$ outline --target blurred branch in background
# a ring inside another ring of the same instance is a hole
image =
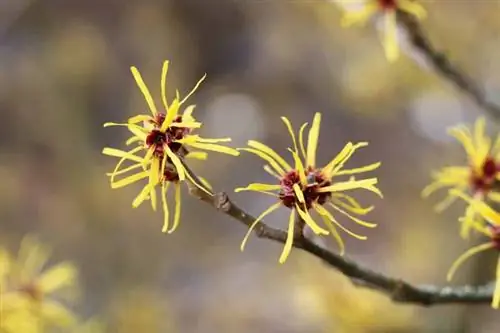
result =
[[[437,50],[423,31],[421,26],[416,18],[400,10],[398,11],[399,21],[407,32],[411,44],[418,52],[423,54],[427,60],[442,77],[451,82],[459,88],[475,102],[495,119],[500,120],[500,107],[492,102],[488,99],[485,92],[469,77],[451,62],[445,54]]]
[[[493,293],[494,283],[478,286],[440,287],[430,285],[426,286],[415,286],[403,280],[388,276],[370,269],[334,253],[314,243],[302,235],[295,235],[293,247],[303,250],[319,258],[351,279],[357,285],[378,290],[386,294],[395,302],[416,304],[424,306],[455,303],[475,303],[479,304],[491,302]],[[192,185],[189,192],[194,196],[205,202],[249,227],[254,224],[255,218],[234,204],[226,193],[222,192],[211,195]],[[287,232],[267,225],[259,221],[254,230],[258,237],[272,240],[284,244],[287,238]],[[185,168],[196,181],[197,178],[185,163]]]

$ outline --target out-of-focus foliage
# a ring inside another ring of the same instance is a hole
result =
[[[332,271],[325,264],[305,256],[300,256],[298,261],[297,272],[294,277],[295,287],[294,294],[297,307],[309,315],[325,323],[320,332],[329,333],[335,332],[344,333],[405,333],[418,332],[419,325],[414,308],[393,303],[384,295],[376,291],[358,287],[341,274]]]
[[[58,328],[66,330],[79,329],[78,319],[72,312],[67,301],[74,300],[78,288],[76,267],[70,262],[62,262],[49,268],[45,267],[49,258],[50,250],[38,241],[35,237],[30,235],[23,238],[16,256],[10,254],[8,250],[0,247],[0,328],[7,333],[25,332],[30,333],[41,333],[52,332]],[[97,333],[96,328],[87,326],[86,330]]]

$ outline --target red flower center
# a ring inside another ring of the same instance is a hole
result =
[[[492,187],[496,181],[496,177],[500,169],[498,165],[493,158],[487,157],[484,162],[479,173],[473,173],[471,179],[471,185],[474,192],[488,192]]]
[[[25,285],[20,288],[20,292],[24,293],[25,294],[34,301],[41,301],[43,297],[43,295],[41,291],[35,284],[31,283]]]
[[[397,0],[377,0],[379,5],[382,9],[383,10],[393,10],[397,8]]]
[[[490,225],[489,228],[492,233],[491,240],[495,249],[500,251],[500,226],[496,225]]]
[[[174,182],[175,182],[179,181],[179,177],[175,167],[173,165],[169,164],[167,164],[163,172],[163,181]]]
[[[154,125],[154,127],[147,136],[146,140],[146,144],[148,148],[154,145],[154,155],[159,158],[162,158],[164,153],[164,146],[167,145],[174,153],[178,153],[180,151],[185,150],[182,144],[172,141],[182,139],[191,132],[190,128],[183,127],[179,127],[175,126],[176,122],[182,122],[182,116],[177,116],[171,126],[169,126],[165,132],[159,130],[161,126],[165,119],[165,113],[159,113],[149,122]]]
[[[168,146],[170,139],[165,132],[164,133],[157,129],[152,129],[146,138],[146,144],[148,148],[153,147],[154,147],[154,155],[160,158],[163,156],[164,152],[164,145],[167,144]]]
[[[323,176],[319,170],[309,169],[307,172],[307,185],[301,185],[299,175],[297,171],[293,170],[285,174],[280,181],[281,189],[279,195],[281,201],[286,207],[293,208],[299,203],[298,199],[293,188],[294,183],[300,186],[305,200],[306,208],[309,210],[314,202],[323,205],[331,195],[329,192],[319,192],[319,189],[323,187],[330,186],[331,182]]]

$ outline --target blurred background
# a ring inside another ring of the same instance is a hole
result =
[[[380,224],[377,229],[354,229],[369,236],[365,242],[347,238],[347,256],[371,267],[416,283],[444,285],[449,264],[471,244],[459,239],[456,219],[464,208],[459,204],[440,216],[432,208],[444,192],[425,200],[420,197],[421,190],[430,180],[430,171],[446,165],[465,164],[463,149],[445,134],[447,126],[474,121],[482,111],[426,67],[404,56],[395,65],[387,62],[374,27],[342,29],[339,25],[341,10],[332,2],[301,0],[1,0],[0,13],[0,242],[13,250],[25,234],[34,234],[54,249],[53,262],[70,259],[79,266],[84,299],[74,309],[83,317],[96,317],[105,322],[110,333],[147,332],[217,333],[228,332],[408,333],[427,332],[498,332],[498,314],[486,306],[455,305],[426,308],[391,303],[384,295],[354,287],[347,279],[309,255],[295,249],[285,266],[277,263],[282,245],[252,237],[245,253],[238,250],[246,228],[184,193],[181,227],[172,235],[161,234],[162,215],[145,205],[133,210],[130,203],[140,189],[140,184],[112,191],[105,173],[111,171],[117,160],[100,155],[104,146],[122,148],[128,132],[120,128],[102,128],[104,121],[120,122],[148,109],[128,69],[136,65],[158,101],[162,60],[170,59],[169,85],[185,94],[205,72],[209,77],[190,101],[198,105],[195,115],[204,122],[203,136],[231,136],[234,146],[243,146],[249,138],[263,141],[284,153],[289,144],[288,133],[278,117],[286,114],[296,126],[312,119],[314,112],[323,112],[318,159],[325,164],[349,141],[370,141],[370,146],[356,153],[350,165],[384,162],[377,172],[385,199],[361,193],[360,200],[377,206],[369,219]],[[500,40],[499,1],[424,1],[430,17],[422,24],[434,43],[489,91],[492,99],[500,103]],[[193,164],[218,190],[227,190],[266,178],[259,159],[245,154],[238,158],[213,154],[204,164]],[[495,257],[483,254],[465,265],[453,283],[483,283],[493,278]],[[240,192],[232,197],[251,214],[257,214],[272,203],[272,198]],[[283,209],[267,219],[271,225],[285,227],[288,212]]]

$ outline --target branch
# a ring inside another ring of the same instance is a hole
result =
[[[325,249],[306,238],[301,234],[295,234],[293,246],[311,254],[322,260],[330,266],[336,269],[352,280],[354,284],[381,291],[389,296],[393,301],[403,303],[411,303],[426,306],[441,304],[460,303],[487,303],[492,301],[494,282],[481,286],[439,287],[433,286],[416,286],[397,278],[390,277],[362,266],[353,261]],[[203,191],[193,184],[190,188],[190,194],[249,227],[254,223],[255,217],[247,213],[232,202],[227,194],[223,192],[211,194],[207,191]],[[269,226],[260,221],[253,230],[259,238],[269,239],[284,244],[287,237],[287,232]],[[197,183],[201,183],[196,175],[183,163],[186,171]]]
[[[424,55],[433,66],[437,73],[455,85],[473,100],[479,106],[489,113],[495,119],[500,120],[500,107],[487,99],[486,94],[475,82],[452,63],[445,54],[437,50],[431,43],[423,31],[417,19],[404,12],[398,11],[398,20],[407,31],[411,43],[414,48]]]

